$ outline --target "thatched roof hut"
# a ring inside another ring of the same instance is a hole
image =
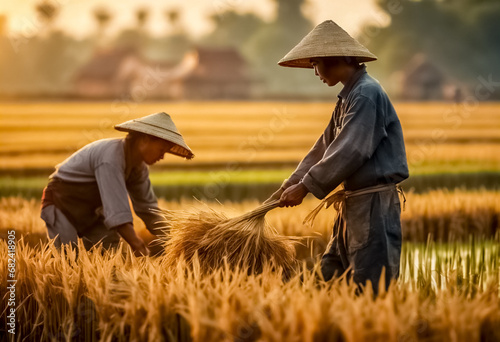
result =
[[[77,73],[74,78],[75,95],[81,97],[104,98],[117,97],[125,94],[129,94],[131,86],[138,74],[146,64],[134,48],[117,48],[119,49],[101,50],[97,51],[94,55]]]
[[[180,65],[188,65],[187,61],[194,61],[194,63],[190,63],[191,67],[174,80],[171,86],[176,88],[176,97],[196,99],[242,99],[250,97],[251,86],[252,82],[250,75],[248,64],[238,51],[233,48],[198,48],[186,55]]]
[[[407,67],[403,72],[402,86],[401,93],[401,98],[407,100],[421,101],[430,100],[439,100],[443,99],[443,90],[447,82],[445,74],[439,67],[422,54],[418,54],[411,59]]]

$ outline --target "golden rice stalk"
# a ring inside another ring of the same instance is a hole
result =
[[[255,210],[234,218],[229,218],[222,213],[208,207],[204,209],[195,209],[191,211],[164,211],[163,214],[170,230],[165,242],[165,263],[171,266],[176,265],[179,260],[183,259],[190,265],[197,258],[202,272],[209,272],[214,269],[222,267],[226,264],[233,269],[246,268],[252,273],[261,273],[265,264],[270,264],[277,269],[281,268],[286,272],[290,271],[295,263],[295,251],[294,244],[298,238],[279,235],[277,231],[266,222],[265,215],[268,211],[278,206],[279,201],[261,205]]]

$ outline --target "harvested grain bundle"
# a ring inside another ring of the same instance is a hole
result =
[[[210,208],[204,209],[195,209],[191,211],[165,211],[164,215],[169,226],[170,233],[165,243],[165,262],[173,267],[183,257],[190,265],[197,254],[202,272],[209,272],[216,268],[223,267],[226,261],[231,268],[246,268],[252,273],[260,273],[265,265],[269,264],[277,268],[281,268],[286,272],[291,270],[295,262],[295,251],[294,244],[297,238],[278,235],[276,230],[266,223],[265,214],[270,210],[278,206],[279,200],[261,206],[254,210],[238,217],[230,218],[219,212]]]

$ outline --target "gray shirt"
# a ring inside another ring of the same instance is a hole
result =
[[[384,90],[378,82],[367,74],[366,66],[362,65],[345,85],[338,96],[338,100],[335,110],[327,127],[324,132],[298,166],[292,175],[283,184],[284,188],[297,183],[302,182],[313,195],[320,199],[324,198],[339,185],[343,182],[345,190],[354,190],[379,184],[392,183],[398,183],[409,177],[402,128],[394,108]]]
[[[128,156],[131,152],[126,149],[125,139],[102,139],[89,144],[82,148],[60,164],[56,166],[56,170],[50,177],[59,179],[76,184],[97,183],[102,204],[102,214],[104,218],[104,225],[109,229],[126,223],[133,222],[133,218],[128,198],[129,194],[135,212],[144,222],[149,230],[153,232],[155,224],[163,218],[150,209],[158,209],[157,199],[150,184],[148,167],[142,162],[138,165],[131,165]]]

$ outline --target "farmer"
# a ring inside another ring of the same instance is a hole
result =
[[[324,132],[293,173],[267,201],[280,199],[280,206],[297,206],[309,192],[321,200],[342,183],[343,189],[326,199],[327,204],[334,204],[339,213],[333,228],[333,235],[321,262],[321,270],[325,280],[329,280],[335,275],[339,276],[347,271],[348,279],[352,279],[357,285],[365,285],[369,279],[376,294],[380,277],[384,268],[386,288],[391,280],[399,276],[401,244],[400,203],[397,184],[409,176],[402,130],[398,117],[387,95],[378,82],[367,74],[365,65],[360,63],[376,60],[376,57],[335,23],[330,20],[322,23],[315,28],[280,61],[279,65],[289,67],[311,68],[323,83],[331,87],[341,82],[344,86],[338,95],[338,101],[329,123]]]
[[[129,133],[125,138],[104,139],[96,141],[82,148],[56,167],[56,171],[49,177],[49,182],[43,193],[41,217],[45,221],[49,237],[54,240],[57,248],[64,244],[77,244],[77,238],[81,236],[86,250],[99,243],[105,248],[117,247],[121,236],[131,247],[136,255],[148,255],[149,251],[143,240],[136,233],[133,226],[133,219],[129,203],[129,195],[135,212],[144,222],[151,233],[158,235],[157,223],[163,219],[154,209],[158,209],[158,204],[149,179],[148,165],[152,165],[163,158],[165,153],[173,154],[190,160],[194,155],[183,139],[169,115],[162,112],[122,123],[113,128]]]

